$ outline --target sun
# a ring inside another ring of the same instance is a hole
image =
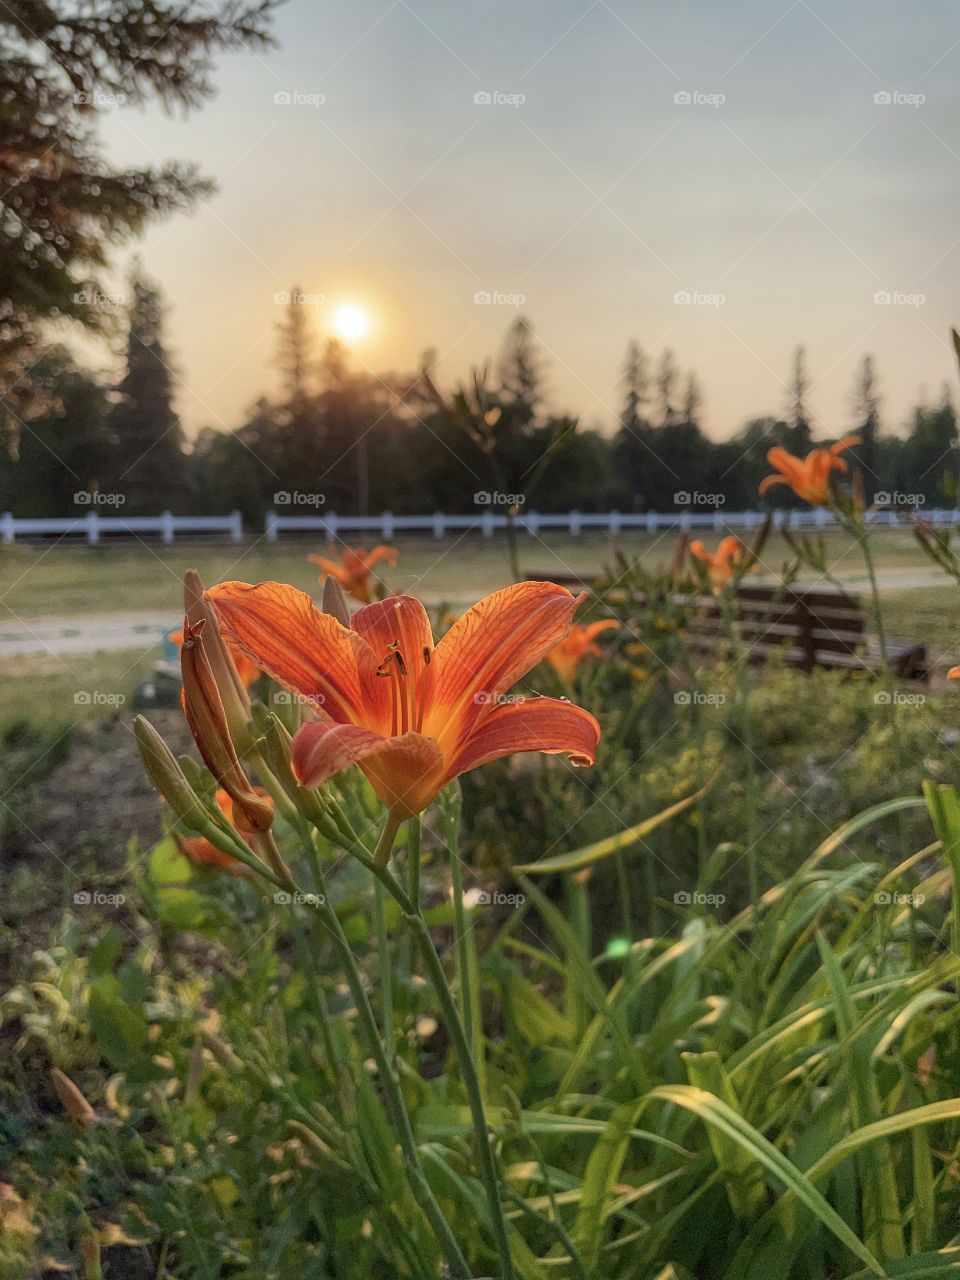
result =
[[[339,307],[336,311],[333,318],[333,327],[339,336],[348,341],[359,339],[365,335],[369,328],[369,319],[366,313],[357,306],[346,304]]]

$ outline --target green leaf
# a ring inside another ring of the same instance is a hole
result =
[[[666,822],[688,809],[707,793],[714,784],[718,775],[714,776],[703,788],[655,815],[615,835],[580,849],[513,868],[519,874],[532,874],[541,875],[577,871],[633,846]]]

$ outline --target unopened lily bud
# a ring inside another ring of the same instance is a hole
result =
[[[203,627],[205,653],[218,689],[232,740],[239,754],[245,754],[252,742],[249,727],[251,707],[246,685],[221,631],[215,608],[205,597],[205,588],[196,570],[188,570],[184,582],[184,604],[186,621],[192,629]]]
[[[291,764],[292,737],[279,719],[265,708],[259,705],[254,708],[254,724],[259,736],[259,744],[265,763],[295,807],[307,820],[315,824],[325,820],[327,816],[326,809],[317,791],[301,786],[293,771]]]
[[[97,1118],[95,1111],[72,1080],[57,1068],[53,1068],[50,1072],[52,1084],[59,1100],[70,1117],[77,1124],[84,1127],[95,1123]]]
[[[350,614],[345,595],[339,583],[333,575],[328,575],[324,585],[322,597],[322,611],[334,617],[344,626],[350,627]]]
[[[231,735],[219,689],[207,656],[205,642],[206,622],[194,626],[186,621],[181,656],[184,704],[188,723],[200,753],[209,770],[234,802],[234,816],[237,826],[249,831],[266,831],[273,823],[273,807],[256,795],[240,763]]]
[[[134,720],[134,732],[145,769],[153,784],[170,805],[177,817],[194,830],[203,830],[212,824],[201,801],[187,780],[177,760],[155,728],[141,715]]]

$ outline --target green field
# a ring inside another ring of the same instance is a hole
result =
[[[159,609],[178,611],[184,569],[195,567],[208,582],[232,578],[253,581],[276,578],[310,591],[317,587],[317,569],[306,560],[309,551],[325,552],[324,544],[305,540],[271,545],[262,541],[246,544],[197,543],[166,546],[141,541],[111,546],[4,547],[0,553],[0,602],[10,617],[22,618]],[[474,599],[510,581],[504,537],[485,539],[468,534],[442,539],[402,539],[398,566],[386,574],[390,588],[428,596],[432,601]],[[549,573],[588,572],[612,563],[614,548],[608,535],[593,533],[579,537],[519,535],[522,570]],[[924,585],[932,578],[931,566],[907,530],[878,530],[871,537],[879,570],[905,576],[915,570]],[[653,565],[669,560],[677,535],[630,533],[616,543],[622,553]],[[861,582],[864,565],[857,549],[843,534],[829,534],[826,540],[831,568],[843,581]],[[764,566],[775,575],[792,553],[782,539],[773,535],[763,553]],[[703,539],[710,545],[717,539],[708,533]]]

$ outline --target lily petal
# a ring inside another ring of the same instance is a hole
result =
[[[215,605],[225,635],[253,659],[272,679],[309,699],[334,720],[378,724],[386,699],[385,689],[378,692],[371,652],[361,638],[328,614],[318,611],[309,595],[283,583],[269,582],[253,585],[241,582],[224,582],[208,590],[207,597]]]
[[[551,698],[532,698],[501,705],[493,710],[463,746],[448,768],[448,779],[513,753],[534,751],[549,754],[567,754],[574,765],[590,765],[594,763],[601,730],[596,718],[584,709],[563,700]]]
[[[432,738],[412,732],[396,737],[384,737],[358,725],[315,722],[303,725],[294,738],[291,759],[294,771],[304,787],[318,787],[351,764],[358,764],[366,773],[379,797],[394,813],[405,817],[421,811],[433,800],[443,782],[443,757],[438,745]]]
[[[377,663],[382,663],[392,646],[396,647],[413,688],[417,688],[425,668],[431,663],[433,648],[433,635],[428,614],[420,601],[408,595],[399,595],[364,606],[353,615],[351,626],[367,642]]]
[[[552,650],[568,633],[574,613],[587,593],[574,596],[564,587],[546,582],[519,583],[487,596],[458,619],[434,649],[431,709],[423,728],[445,745],[466,737],[481,718],[487,716],[499,697]]]

